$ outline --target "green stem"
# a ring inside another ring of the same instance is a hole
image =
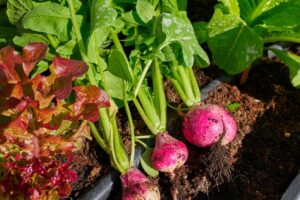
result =
[[[100,116],[99,125],[102,129],[105,140],[109,143],[111,135],[110,124],[110,120],[108,115],[107,110],[106,108],[99,108],[99,114]]]
[[[188,99],[190,99],[193,103],[195,100],[195,99],[192,89],[188,76],[184,68],[179,66],[178,71],[182,81],[183,88]]]
[[[185,69],[188,74],[189,74],[190,80],[194,94],[196,103],[201,101],[201,98],[200,89],[198,85],[197,81],[195,77],[195,75],[192,69],[193,68],[187,68]]]
[[[77,42],[80,52],[82,59],[88,64],[89,68],[87,72],[87,76],[89,80],[89,82],[93,85],[97,85],[97,81],[96,81],[92,70],[92,66],[89,62],[86,49],[83,41],[82,37],[77,21],[74,7],[73,0],[67,0],[69,6],[69,10],[70,10],[72,24],[75,32]]]
[[[155,137],[154,135],[138,135],[140,136],[135,136],[136,139],[151,139]]]
[[[153,61],[153,60],[150,59],[150,61],[149,59],[145,67],[146,68],[144,68],[142,73],[137,84],[134,89],[134,97],[136,97],[142,84],[149,69]]]
[[[144,87],[141,87],[138,93],[138,97],[141,104],[143,108],[143,109],[147,115],[147,117],[151,120],[152,124],[156,127],[160,126],[160,120],[158,114],[156,112],[155,105],[154,107],[153,102],[150,101],[145,91]]]
[[[89,125],[91,129],[93,135],[99,145],[105,152],[109,154],[110,152],[109,148],[102,137],[100,135],[94,123],[90,122],[89,121]]]
[[[180,111],[180,112],[184,111],[188,111],[190,109],[188,108],[179,108],[172,105],[168,103],[167,102],[167,106],[172,109],[176,111]]]
[[[178,82],[182,89],[182,86],[183,88],[182,81],[179,74],[178,73],[178,68],[177,63],[175,66],[174,64],[171,68],[172,73],[174,77]]]
[[[135,146],[135,141],[134,126],[131,113],[128,103],[127,99],[126,98],[126,92],[124,88],[124,103],[125,109],[128,119],[130,129],[131,141],[131,147],[130,162],[130,166],[133,166],[134,162]],[[124,87],[125,89],[125,86]]]
[[[113,41],[114,44],[118,50],[122,52],[125,56],[127,59],[126,54],[118,37],[117,33],[113,30],[111,30],[111,37]]]
[[[165,131],[166,129],[166,117],[167,119],[166,112],[166,99],[163,84],[163,78],[161,74],[160,67],[158,62],[156,58],[155,60],[154,67],[152,70],[153,85],[154,91],[154,98],[158,98],[159,107],[158,111],[160,114],[160,127],[161,131]]]
[[[268,38],[264,38],[264,43],[271,43],[280,41],[291,42],[300,43],[300,37],[295,38],[297,37],[281,36],[276,36],[272,37],[272,36]]]
[[[123,169],[126,171],[130,168],[129,159],[128,161],[128,156],[124,148],[124,146],[118,130],[117,124],[116,122],[116,118],[114,117],[111,121],[112,129],[112,133],[113,143],[112,149],[114,149],[114,154],[115,152],[116,159],[122,168]]]
[[[111,154],[110,154],[112,158],[112,161],[117,170],[122,174],[123,174],[125,170],[119,163],[116,157],[116,153],[114,147],[114,137],[112,137],[112,139],[110,141],[110,146]],[[113,128],[111,128],[112,132],[113,132]],[[113,133],[111,134],[113,135]]]
[[[160,131],[153,125],[153,124],[146,114],[138,100],[135,98],[134,100],[133,98],[133,103],[134,103],[136,107],[144,122],[147,126],[150,131],[155,135]]]
[[[187,98],[184,92],[184,91],[178,82],[178,81],[171,77],[166,75],[167,78],[172,84],[175,88],[175,90],[176,90],[183,101],[187,106],[191,106],[193,103],[194,102],[190,101],[191,100]]]
[[[145,143],[138,139],[137,138],[136,142],[140,143],[146,150],[148,147]]]

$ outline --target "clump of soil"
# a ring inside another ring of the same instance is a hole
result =
[[[84,191],[93,186],[93,184],[99,176],[106,174],[110,169],[110,165],[109,160],[104,151],[101,150],[98,146],[94,140],[92,141],[86,141],[83,148],[78,152],[75,155],[72,167],[77,173],[78,177],[76,182],[72,185],[73,189],[71,197],[77,197],[83,193]]]

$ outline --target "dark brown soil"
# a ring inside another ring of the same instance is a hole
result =
[[[190,156],[185,166],[177,171],[177,178],[174,183],[179,189],[179,199],[208,199],[212,200],[251,199],[279,199],[291,181],[300,170],[299,152],[300,138],[300,117],[299,113],[300,105],[300,92],[291,86],[288,77],[288,71],[286,67],[278,63],[275,62],[271,63],[264,63],[256,67],[251,72],[246,86],[234,86],[238,83],[227,84],[225,83],[219,86],[215,91],[211,92],[209,96],[204,102],[217,104],[225,107],[232,103],[239,103],[240,107],[235,110],[232,114],[238,123],[239,127],[238,134],[235,140],[227,148],[221,148],[217,145],[209,149],[203,150],[189,145]],[[162,199],[171,199],[169,190],[170,184],[167,177],[161,175],[160,180]],[[170,131],[175,136],[181,139],[180,127],[173,126]],[[177,122],[172,124],[181,124]]]
[[[94,140],[92,141],[87,141],[86,140],[85,145],[81,151],[75,154],[75,158],[72,167],[77,172],[78,176],[78,178],[76,182],[72,185],[73,187],[73,191],[71,196],[75,198],[82,194],[84,191],[88,190],[88,188],[92,187],[97,178],[105,174],[110,170],[110,166],[108,158],[105,153],[98,146],[95,142]]]

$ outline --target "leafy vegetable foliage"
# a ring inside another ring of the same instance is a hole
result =
[[[1,173],[0,180],[0,195],[1,199],[11,198],[12,199],[17,199],[30,197],[32,199],[40,199],[51,196],[53,198],[65,197],[69,195],[72,189],[70,184],[77,180],[77,173],[71,169],[71,163],[73,159],[72,152],[78,150],[83,144],[85,138],[91,139],[90,134],[90,130],[86,120],[97,121],[98,118],[94,111],[98,109],[98,107],[109,106],[109,102],[108,97],[105,92],[95,86],[79,86],[74,88],[77,100],[74,104],[61,100],[68,97],[72,90],[72,81],[81,76],[88,70],[87,66],[84,62],[62,58],[55,58],[50,66],[50,75],[46,76],[38,74],[33,78],[29,78],[30,74],[34,69],[37,62],[38,62],[46,56],[47,46],[41,43],[33,43],[24,47],[22,56],[11,47],[8,46],[0,50],[0,100],[1,104],[0,113],[0,138],[1,142],[0,149],[0,155],[2,155],[0,166]],[[70,158],[67,162],[63,163],[55,159],[58,153]]]
[[[247,68],[254,60],[262,56],[263,50],[263,44],[269,42],[287,41],[296,42],[300,42],[299,38],[300,28],[299,14],[300,12],[300,2],[297,0],[272,0],[268,1],[262,0],[221,0],[221,4],[216,6],[214,15],[208,24],[208,36],[207,41],[215,63],[222,69],[231,74],[236,74],[241,72]]]

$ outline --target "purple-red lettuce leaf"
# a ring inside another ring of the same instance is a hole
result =
[[[76,116],[93,122],[97,121],[99,117],[98,110],[99,107],[106,107],[110,106],[110,103],[108,95],[101,89],[97,87],[92,85],[87,85],[89,86],[78,86],[73,88],[75,92],[76,97],[76,101],[73,108],[74,114]]]

